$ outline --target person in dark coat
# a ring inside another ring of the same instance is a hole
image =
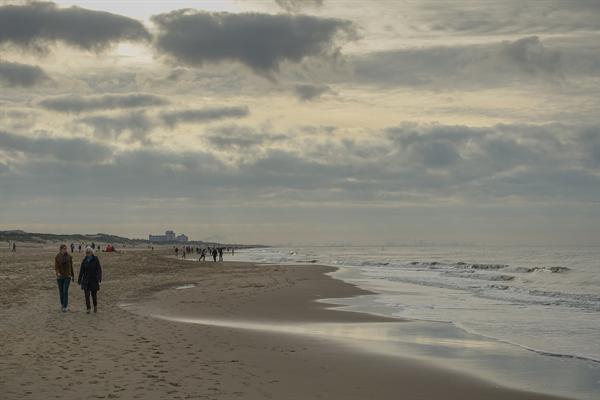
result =
[[[90,312],[90,296],[91,294],[95,314],[97,311],[97,292],[100,288],[100,283],[102,279],[102,272],[100,263],[98,257],[94,255],[94,251],[91,247],[87,247],[85,251],[86,255],[82,261],[78,277],[78,283],[84,291],[87,310],[88,315]]]

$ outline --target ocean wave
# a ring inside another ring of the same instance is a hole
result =
[[[468,270],[464,271],[446,271],[442,272],[442,276],[448,276],[460,278],[471,279],[475,279],[489,281],[513,281],[516,277],[513,275],[504,274],[488,273],[479,273],[475,270]]]
[[[430,287],[465,291],[482,298],[505,301],[511,303],[517,303],[525,305],[548,305],[575,308],[586,311],[600,311],[600,296],[587,293],[573,293],[562,291],[545,290],[523,286],[491,284],[484,284],[485,281],[508,282],[513,282],[516,277],[509,275],[481,275],[474,279],[463,279],[467,276],[457,276],[450,273],[430,277],[390,276],[384,277],[380,275],[372,276],[382,279]],[[456,279],[444,279],[445,275]],[[476,284],[477,280],[481,280],[482,284]],[[369,272],[365,271],[368,277]],[[472,273],[469,277],[473,277]]]

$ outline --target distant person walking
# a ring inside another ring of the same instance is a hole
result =
[[[218,250],[219,257],[219,261],[222,262],[223,260],[223,249],[221,246]]]
[[[84,291],[87,313],[89,314],[91,309],[90,302],[90,296],[91,296],[95,314],[97,311],[97,293],[100,288],[100,283],[102,280],[102,272],[100,263],[98,257],[94,255],[94,250],[90,247],[85,248],[85,256],[81,264],[78,279],[78,283]]]
[[[213,261],[216,262],[217,260],[217,258],[218,252],[216,248],[213,248],[212,251]]]
[[[206,249],[201,249],[200,252],[200,256],[199,261],[205,262],[206,254]]]
[[[75,246],[74,243],[72,243],[70,244],[71,254],[74,253]]]
[[[78,252],[80,253],[82,249],[82,244],[79,244],[78,248]]]
[[[175,247],[175,253],[177,259],[178,257],[179,248],[177,247]]]
[[[13,242],[12,247],[12,252],[16,252],[16,242]]]
[[[72,257],[68,254],[66,245],[62,244],[59,248],[59,252],[55,257],[55,270],[58,287],[61,306],[61,311],[65,313],[68,309],[68,292],[70,283],[74,278],[74,274],[72,261]]]

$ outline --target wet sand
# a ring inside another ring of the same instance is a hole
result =
[[[70,296],[71,311],[60,314],[52,263],[54,250],[37,248],[20,248],[16,254],[0,249],[0,315],[3,339],[0,346],[0,391],[3,399],[79,399],[83,398],[164,399],[266,399],[550,399],[554,397],[512,390],[422,361],[367,352],[324,337],[279,333],[168,321],[148,315],[192,316],[221,321],[246,321],[275,324],[330,322],[345,323],[379,323],[387,320],[372,315],[330,310],[316,299],[353,296],[366,292],[324,274],[332,269],[316,266],[267,266],[241,263],[204,264],[166,258],[166,252],[131,250],[123,254],[100,254],[105,277],[99,296],[99,314],[86,315],[82,291],[72,285]],[[175,289],[190,284],[195,286],[188,289]],[[81,256],[75,253],[75,263]]]

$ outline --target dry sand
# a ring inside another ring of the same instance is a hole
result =
[[[16,254],[0,249],[0,355],[0,399],[86,399],[91,398],[154,399],[524,399],[548,399],[552,397],[502,388],[487,382],[412,360],[378,355],[352,349],[333,340],[297,335],[286,335],[167,321],[132,313],[118,306],[123,303],[142,303],[159,310],[229,320],[304,322],[333,321],[371,322],[384,320],[371,315],[329,310],[315,299],[358,295],[364,291],[324,275],[330,269],[317,266],[261,266],[245,263],[204,264],[168,258],[165,251],[130,250],[123,254],[100,254],[105,280],[99,293],[99,314],[86,315],[82,291],[76,285],[70,288],[70,312],[60,313],[52,262],[55,250],[20,247]],[[172,288],[192,282],[197,286],[189,290],[176,290]],[[80,262],[81,254],[75,254],[75,263]]]

